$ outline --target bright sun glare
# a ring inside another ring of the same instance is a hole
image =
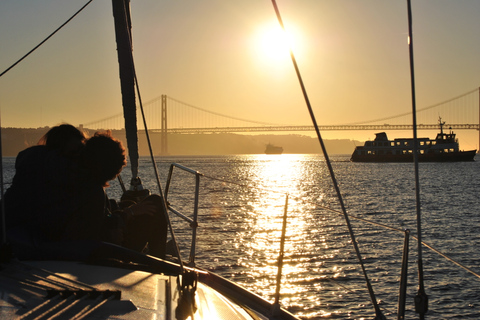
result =
[[[265,25],[260,28],[257,34],[255,46],[257,50],[257,55],[263,60],[271,62],[284,62],[289,59],[290,49],[294,47],[294,38],[291,33],[286,32],[278,25]]]

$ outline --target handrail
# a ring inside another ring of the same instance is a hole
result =
[[[195,255],[196,239],[198,224],[198,205],[199,199],[200,181],[200,177],[204,175],[199,172],[184,166],[176,163],[171,163],[166,184],[164,196],[166,204],[168,210],[175,214],[175,215],[188,222],[192,230],[192,238],[190,250],[189,263],[190,266],[195,266]],[[184,171],[195,175],[195,194],[193,214],[193,219],[183,214],[173,207],[172,207],[168,201],[168,192],[169,192],[174,170],[175,167],[180,169]]]

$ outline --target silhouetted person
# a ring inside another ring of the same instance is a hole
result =
[[[82,157],[80,189],[80,205],[71,217],[66,227],[63,240],[96,240],[114,243],[140,252],[147,248],[149,254],[164,258],[167,233],[167,223],[160,196],[150,196],[140,202],[123,209],[112,208],[112,202],[108,199],[104,189],[109,186],[108,182],[116,178],[126,164],[125,150],[121,142],[113,138],[108,131],[107,133],[97,133],[86,142]]]
[[[62,217],[65,209],[71,206],[71,196],[75,194],[75,182],[77,178],[78,162],[78,156],[81,151],[85,137],[84,133],[69,124],[62,124],[51,129],[40,139],[39,145],[27,148],[19,153],[16,159],[15,166],[16,171],[11,185],[4,194],[7,233],[14,237],[25,237],[29,241],[37,242],[53,240],[57,239],[63,227]]]

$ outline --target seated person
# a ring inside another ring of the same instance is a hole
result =
[[[72,205],[72,198],[76,191],[79,154],[80,154],[86,138],[85,134],[70,124],[63,124],[52,128],[41,138],[37,146],[30,147],[20,152],[16,158],[15,167],[16,171],[11,186],[5,191],[4,200],[7,236],[11,242],[24,242],[32,245],[45,241],[53,241],[58,240],[64,225],[65,214]]]
[[[147,248],[149,254],[163,258],[165,254],[167,231],[167,224],[166,215],[163,209],[162,199],[156,195],[152,195],[135,204],[123,209],[112,208],[111,203],[105,193],[105,188],[109,186],[108,181],[115,179],[126,164],[125,150],[121,142],[113,138],[110,133],[97,133],[86,142],[81,161],[80,188],[79,193],[80,201],[68,221],[62,239],[67,240],[96,240],[114,243],[140,252]]]

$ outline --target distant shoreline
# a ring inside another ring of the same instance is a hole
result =
[[[253,135],[226,133],[216,134],[168,134],[167,156],[184,155],[222,155],[245,154],[264,154],[265,146],[270,143],[283,147],[285,154],[320,154],[321,150],[317,139],[305,135],[291,134],[280,135],[276,134]],[[45,127],[41,128],[2,128],[2,151],[4,157],[14,157],[21,151],[30,146],[36,145],[38,141],[50,128]],[[327,150],[330,154],[351,154],[356,146],[362,142],[346,139],[324,139]],[[161,145],[161,133],[149,133],[154,155],[160,155]],[[148,155],[149,151],[144,132],[140,130],[138,135],[139,147],[140,156]],[[112,135],[123,142],[126,147],[125,130],[112,130]],[[90,136],[97,130],[83,129]]]

